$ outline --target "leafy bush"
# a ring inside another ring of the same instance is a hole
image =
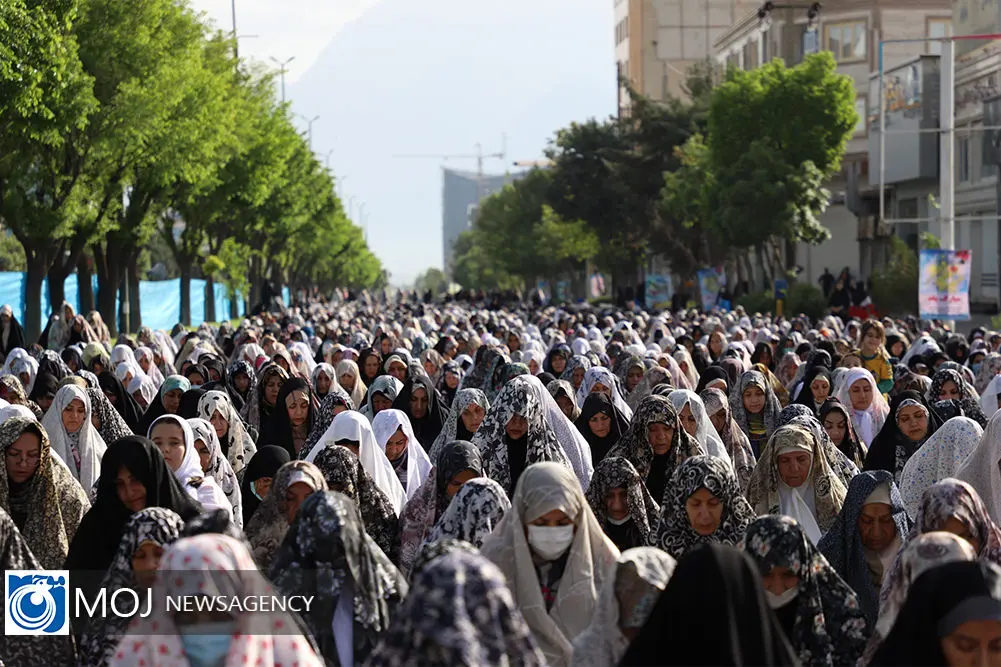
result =
[[[774,295],[772,291],[747,294],[741,297],[736,300],[736,305],[742,306],[748,314],[760,313],[764,314],[774,312],[775,304]]]
[[[891,315],[898,314],[913,314],[918,312],[918,289],[919,267],[917,254],[902,240],[894,235],[891,239],[891,251],[890,260],[883,269],[874,273],[872,279],[871,297],[876,308],[880,311]]]
[[[789,316],[804,314],[814,320],[818,319],[823,316],[827,309],[827,301],[819,287],[803,282],[796,282],[790,286],[784,309],[784,315]]]

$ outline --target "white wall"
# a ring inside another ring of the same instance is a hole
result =
[[[856,277],[860,271],[860,261],[859,244],[857,240],[858,220],[844,205],[831,205],[821,218],[821,222],[831,231],[831,238],[816,247],[802,242],[797,246],[797,264],[803,267],[804,271],[801,277],[818,287],[817,281],[827,267],[836,276],[846,265]]]

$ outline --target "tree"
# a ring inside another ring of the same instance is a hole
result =
[[[415,279],[414,288],[417,292],[422,293],[429,291],[434,295],[439,295],[447,291],[449,286],[449,280],[443,271],[435,267],[431,267],[422,273]]]
[[[829,52],[808,55],[801,64],[788,69],[778,58],[750,71],[731,70],[727,81],[712,92],[709,109],[708,164],[714,175],[714,225],[734,248],[760,247],[776,238],[792,242],[820,243],[830,235],[818,219],[830,197],[821,185],[839,171],[847,143],[857,124],[855,85],[851,77],[837,73],[835,60]]]
[[[28,340],[34,340],[40,332],[41,283],[52,263],[60,256],[67,237],[71,235],[69,211],[81,204],[73,195],[82,174],[82,157],[75,147],[75,139],[86,131],[90,116],[97,107],[92,78],[84,71],[72,29],[78,7],[73,1],[45,2],[7,0],[0,4],[0,219],[24,248],[26,275],[24,326]]]

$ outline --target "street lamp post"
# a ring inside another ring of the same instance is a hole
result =
[[[309,145],[310,149],[312,149],[312,129],[313,123],[319,119],[320,115],[314,116],[311,120],[304,116],[300,115],[298,116],[307,122],[307,133]]]
[[[273,57],[269,59],[279,66],[281,81],[281,91],[282,101],[284,104],[286,100],[285,83],[285,75],[287,71],[287,66],[296,58],[293,56],[284,61],[280,61]]]

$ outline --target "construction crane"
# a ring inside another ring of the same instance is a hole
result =
[[[526,168],[547,168],[553,166],[553,161],[548,159],[542,159],[540,160],[522,160],[514,162],[512,166]]]
[[[481,143],[475,144],[476,152],[472,154],[408,154],[394,155],[393,158],[406,159],[435,159],[444,162],[451,160],[475,159],[477,162],[477,200],[483,199],[483,182],[485,177],[484,170],[484,160],[489,159],[499,159],[502,163],[506,161],[507,157],[506,144],[506,135],[502,135],[502,147],[500,152],[496,153],[484,154]]]

